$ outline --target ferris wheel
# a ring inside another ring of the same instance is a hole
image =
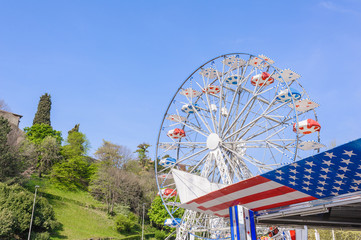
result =
[[[157,161],[155,169],[159,193],[170,216],[165,223],[169,226],[177,226],[177,239],[186,239],[190,234],[204,239],[219,239],[226,238],[229,234],[229,220],[188,210],[184,212],[182,219],[174,217],[179,210],[180,200],[172,173],[175,169],[203,177],[213,183],[228,185],[271,170],[318,152],[320,148],[325,146],[320,143],[320,127],[315,110],[319,105],[310,99],[307,93],[298,80],[301,76],[289,69],[281,69],[274,66],[274,61],[263,55],[258,56],[242,53],[233,53],[217,57],[207,62],[195,70],[181,85],[171,100],[163,118],[158,136],[156,147],[156,153]]]

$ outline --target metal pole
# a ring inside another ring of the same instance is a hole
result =
[[[28,240],[30,240],[31,232],[32,225],[34,212],[36,199],[37,189],[40,187],[37,185],[36,184],[35,189],[34,200],[33,205],[31,218],[30,225],[29,229]]]
[[[143,212],[142,227],[142,240],[144,240],[144,222],[145,208],[145,203],[143,203]]]

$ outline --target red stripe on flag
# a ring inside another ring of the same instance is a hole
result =
[[[241,198],[214,206],[209,208],[199,207],[197,208],[204,210],[204,211],[209,210],[216,212],[232,206],[239,205],[241,205],[260,200],[276,196],[281,196],[281,195],[296,191],[296,190],[286,186],[282,186],[277,188],[258,193]]]
[[[258,176],[251,178],[237,183],[221,189],[220,190],[214,191],[208,194],[193,200],[186,204],[190,204],[194,202],[200,204],[232,193],[244,189],[260,184],[271,181],[271,180],[268,179],[261,176]]]
[[[311,196],[310,197],[306,197],[293,200],[289,201],[287,201],[279,203],[268,205],[257,208],[251,209],[253,211],[258,211],[273,208],[279,207],[287,205],[294,204],[302,202],[310,201],[319,199]]]

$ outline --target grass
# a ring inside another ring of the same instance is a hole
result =
[[[39,195],[45,196],[53,207],[57,221],[61,222],[61,228],[52,234],[50,238],[55,240],[62,239],[71,239],[82,240],[84,239],[105,237],[120,238],[125,237],[117,232],[114,226],[114,222],[112,218],[108,216],[104,210],[106,206],[100,202],[96,201],[87,191],[68,191],[57,188],[46,179],[47,178],[41,179],[34,177],[25,185],[29,190],[33,191],[36,185],[40,186],[38,190]]]

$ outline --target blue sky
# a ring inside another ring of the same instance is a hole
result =
[[[40,96],[46,92],[52,95],[52,124],[54,128],[63,132],[64,137],[75,124],[80,123],[80,130],[86,134],[92,146],[91,153],[99,147],[103,139],[135,149],[138,144],[145,142],[154,145],[164,112],[172,96],[186,77],[203,63],[221,54],[233,52],[244,52],[257,55],[264,54],[275,60],[275,67],[290,68],[302,75],[300,81],[313,100],[321,105],[317,111],[322,128],[321,141],[327,145],[334,139],[339,144],[361,137],[360,111],[361,95],[360,73],[361,59],[361,2],[357,0],[321,1],[156,1],[0,1],[0,96],[14,112],[22,115],[21,128],[31,125]]]

